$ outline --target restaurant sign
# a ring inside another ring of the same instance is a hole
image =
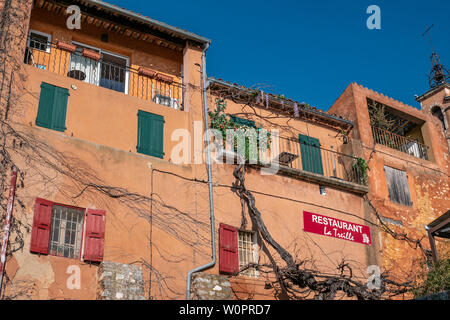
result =
[[[304,211],[303,214],[304,226],[304,230],[308,232],[355,242],[367,245],[371,245],[370,227],[365,226],[321,215]]]

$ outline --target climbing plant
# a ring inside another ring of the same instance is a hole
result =
[[[358,158],[354,164],[352,166],[353,172],[354,172],[356,177],[355,177],[357,181],[365,185],[367,185],[368,175],[367,170],[368,172],[369,167],[366,161],[362,158]]]
[[[232,141],[234,149],[238,152],[242,152],[239,148],[239,137],[245,137],[245,154],[242,155],[247,162],[254,159],[259,161],[259,148],[263,146],[267,149],[270,149],[271,140],[271,136],[270,132],[266,131],[262,127],[256,128],[248,123],[243,122],[239,123],[237,122],[235,117],[228,116],[225,112],[227,105],[225,100],[218,98],[216,100],[216,109],[208,113],[210,120],[210,128],[216,130],[215,138],[221,141],[226,141],[228,135],[233,131],[233,141]],[[252,146],[252,141],[256,142],[256,146]]]
[[[432,269],[428,272],[424,272],[420,277],[422,284],[414,288],[413,292],[416,297],[420,297],[428,295],[433,294],[441,293],[450,290],[450,259],[446,259],[440,261],[434,265]]]

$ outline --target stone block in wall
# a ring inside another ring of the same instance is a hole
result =
[[[192,300],[233,300],[233,294],[230,282],[227,277],[220,275],[209,274],[203,273],[197,273],[192,276],[191,295]]]
[[[144,300],[145,298],[143,276],[142,269],[137,266],[106,261],[105,261],[100,264],[98,272],[99,290],[98,289],[97,299],[102,300]]]

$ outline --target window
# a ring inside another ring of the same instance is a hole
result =
[[[258,273],[256,269],[252,267],[251,268],[247,268],[250,263],[258,263],[258,255],[256,238],[256,234],[252,232],[243,231],[231,226],[223,224],[220,224],[219,231],[219,270],[221,273],[234,274],[238,274],[240,270],[245,269],[239,274],[251,277],[257,277]]]
[[[100,262],[103,260],[104,237],[105,231],[105,220],[106,212],[101,210],[82,209],[55,203],[41,198],[37,198],[35,204],[30,250],[33,253],[58,256],[67,258],[76,259],[81,258],[81,252],[84,252],[83,257],[83,261]],[[86,229],[83,235],[83,228]],[[82,240],[84,235],[84,244]]]
[[[50,237],[50,254],[70,258],[76,258],[80,256],[81,240],[83,220],[83,210],[72,208],[56,205],[54,205],[52,211],[52,225]]]
[[[299,138],[301,153],[302,167],[304,171],[306,171],[318,174],[323,175],[323,168],[321,152],[320,146],[321,146],[319,139],[314,138],[304,135],[299,134]]]
[[[45,83],[42,83],[37,116],[36,121],[36,125],[50,129],[62,132],[66,131],[66,116],[69,93],[69,89],[62,88]]]
[[[29,48],[38,49],[36,50],[44,51],[49,53],[50,51],[51,35],[42,32],[31,30],[29,34],[28,45]]]
[[[246,268],[246,270],[242,271],[241,274],[251,277],[258,277],[258,271],[253,267],[248,268],[248,265],[254,263],[254,264],[258,263],[256,237],[256,233],[238,230],[238,235],[239,239],[238,243],[239,261],[239,270]]]
[[[69,70],[70,76],[82,81],[109,89],[127,94],[128,92],[128,58],[80,43],[72,42],[77,45],[77,47],[75,52],[71,54]],[[99,61],[83,56],[83,50],[86,49],[102,55]]]
[[[89,47],[73,42],[77,47],[75,52],[71,54],[70,58],[69,69],[69,76],[74,78],[88,83],[93,84],[98,86],[100,82],[99,79],[100,78],[99,71],[99,61],[94,60],[83,56],[82,53],[84,49],[88,49],[95,52],[99,53],[100,51],[96,49]]]
[[[403,205],[408,206],[412,206],[412,204],[406,172],[386,166],[384,168],[385,172],[387,185],[388,187],[389,197],[390,201]]]
[[[116,91],[126,93],[127,63],[127,59],[121,57],[116,55],[110,54],[104,52],[102,61],[101,66],[100,86],[106,88]]]
[[[164,158],[164,117],[162,116],[146,112],[139,110],[138,115],[138,127],[137,148],[137,152],[140,153],[160,158]]]
[[[31,30],[28,37],[26,50],[25,51],[24,63],[32,65],[39,69],[45,70],[48,68],[50,61],[51,39],[51,35],[37,31]]]

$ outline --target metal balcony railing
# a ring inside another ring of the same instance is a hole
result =
[[[232,148],[230,140],[221,138],[216,139],[218,154],[224,157],[232,157],[226,159],[227,163],[234,163],[229,161],[245,161],[251,164],[276,164],[293,169],[312,173],[321,176],[354,183],[360,185],[367,186],[367,182],[368,178],[364,160],[335,151],[323,148],[317,145],[303,143],[297,138],[273,136],[272,134],[270,148],[261,147],[260,143],[255,137],[253,142],[247,141],[245,148],[246,157],[237,158],[233,156],[233,152],[226,154],[222,153],[223,150],[232,151],[240,153],[244,152],[243,145],[241,151],[236,139]],[[251,136],[257,136],[256,134]]]
[[[421,143],[416,140],[412,140],[394,133],[388,131],[378,127],[372,127],[373,136],[375,143],[380,144],[413,156],[419,158],[427,160],[429,159],[428,155],[428,151],[429,147]]]
[[[280,155],[274,158],[273,161],[277,161],[281,165],[287,166],[294,169],[306,171],[327,177],[338,179],[363,185],[367,185],[367,172],[363,166],[365,162],[358,158],[340,153],[336,151],[323,148],[316,145],[303,143],[298,140],[300,139],[293,138],[279,137],[279,145]]]
[[[24,62],[38,68],[86,82],[98,86],[150,101],[176,109],[183,110],[183,95],[184,91],[182,83],[175,82],[176,78],[161,74],[149,69],[140,68],[136,69],[128,66],[126,58],[118,58],[113,54],[99,54],[99,59],[89,57],[83,54],[83,51],[78,48],[73,52],[62,49],[54,43],[48,43],[36,41],[36,39],[30,39],[25,54]],[[119,64],[112,61],[119,61],[124,63]]]

